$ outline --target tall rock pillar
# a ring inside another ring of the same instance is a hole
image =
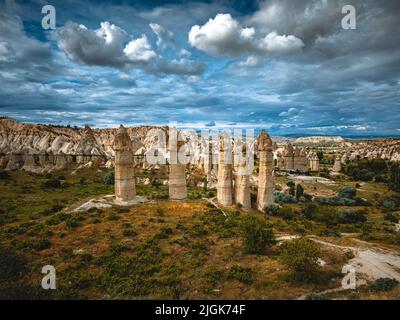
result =
[[[180,148],[184,145],[184,141],[178,141],[178,135],[177,130],[172,129],[170,130],[169,145],[170,152],[169,175],[169,198],[172,200],[182,200],[187,198],[186,173],[185,174],[186,165],[181,163],[180,163],[178,155]]]
[[[232,157],[231,142],[224,134],[220,139],[220,146],[218,170],[217,196],[217,198],[219,203],[225,206],[231,206],[233,202],[232,195]]]
[[[273,172],[274,168],[273,154],[272,141],[270,137],[266,131],[262,129],[262,131],[258,138],[259,162],[259,172],[257,202],[257,206],[258,210],[263,211],[266,206],[273,203],[274,183],[274,176]]]
[[[293,170],[294,168],[294,150],[290,142],[289,142],[286,147],[283,154],[285,166],[286,171],[287,170]]]
[[[332,171],[338,173],[341,171],[341,159],[340,155],[337,155],[335,159],[334,165]]]
[[[121,125],[117,132],[114,142],[113,146],[115,153],[115,192],[116,200],[123,201],[128,201],[132,200],[136,197],[136,193],[134,171],[133,146],[129,135],[126,129]]]
[[[251,204],[250,185],[249,174],[247,171],[246,161],[241,163],[239,163],[236,177],[235,186],[235,198],[236,204],[240,204],[243,209],[247,210],[251,209]]]

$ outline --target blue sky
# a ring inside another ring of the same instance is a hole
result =
[[[80,125],[87,123],[97,127],[114,127],[121,123],[128,125],[166,124],[173,120],[183,127],[200,128],[205,127],[264,128],[274,135],[304,134],[327,135],[400,135],[400,39],[398,32],[399,2],[395,0],[373,1],[310,0],[220,1],[51,1],[56,9],[56,30],[43,30],[41,25],[43,0],[31,1],[0,1],[0,113],[25,122]],[[357,30],[344,30],[341,26],[343,4],[353,4],[357,14]]]

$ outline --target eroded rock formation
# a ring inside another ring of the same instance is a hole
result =
[[[274,183],[274,174],[273,151],[272,140],[266,131],[263,129],[257,140],[259,155],[259,172],[258,185],[257,202],[257,206],[258,210],[263,211],[265,207],[273,203]]]
[[[121,125],[117,132],[115,137],[113,146],[115,153],[115,194],[116,200],[121,201],[130,201],[134,199],[136,195],[135,180],[134,173],[133,150],[132,142],[130,138],[126,129]]]

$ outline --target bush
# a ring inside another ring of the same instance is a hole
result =
[[[264,210],[265,213],[273,216],[277,216],[279,214],[280,210],[280,206],[276,204],[271,204],[267,206],[266,206]]]
[[[307,282],[311,282],[315,280],[320,267],[318,260],[321,254],[319,246],[312,241],[306,238],[301,238],[286,242],[283,246],[281,257],[282,262],[286,265],[289,270],[290,274],[295,280]]]
[[[280,209],[279,216],[283,218],[285,220],[294,220],[296,216],[292,208],[290,207],[284,207]]]
[[[51,243],[48,239],[44,238],[41,238],[37,240],[33,243],[33,248],[38,251],[39,251],[50,248],[51,247]]]
[[[399,282],[397,280],[389,278],[379,278],[374,282],[369,285],[368,285],[367,289],[374,292],[385,291],[385,292],[390,291],[395,287],[397,286]]]
[[[45,181],[42,185],[44,188],[53,189],[61,188],[61,181],[59,179],[55,178],[53,179],[49,179]]]
[[[384,220],[394,223],[398,223],[400,219],[395,215],[391,213],[387,213],[386,215],[385,213]]]
[[[338,206],[353,206],[357,204],[356,200],[351,199],[347,198],[337,197],[325,197],[315,196],[313,200],[315,202],[322,205],[324,204]]]
[[[394,201],[390,199],[385,199],[382,204],[382,206],[386,209],[393,211],[396,210],[396,205],[395,201]]]
[[[68,219],[66,221],[66,225],[67,227],[72,229],[78,227],[79,225],[79,223],[77,219],[72,217],[68,217]]]
[[[135,237],[137,235],[136,231],[132,228],[128,228],[130,229],[124,229],[123,232],[123,236],[128,237]]]
[[[16,254],[7,249],[0,247],[0,279],[11,280],[19,277],[26,272],[27,268],[27,261],[25,257],[21,255]]]
[[[113,171],[111,171],[105,174],[103,179],[105,184],[109,185],[113,185],[115,182],[115,172]]]
[[[362,223],[367,221],[366,214],[366,212],[362,210],[356,211],[350,210],[346,210],[344,211],[340,211],[339,214],[339,222],[345,224],[358,223]]]
[[[172,229],[168,227],[165,227],[161,229],[154,237],[154,239],[165,239],[169,237],[173,232],[173,230]]]
[[[41,213],[43,215],[47,216],[51,215],[60,211],[65,207],[61,205],[53,205],[51,208],[43,210]]]
[[[314,220],[316,217],[317,205],[313,204],[309,204],[301,210],[300,215],[304,217],[305,219]]]
[[[302,184],[297,184],[296,189],[296,198],[298,201],[300,197],[303,197],[304,193],[304,188],[300,185]]]
[[[243,283],[249,284],[249,283],[253,282],[253,279],[254,273],[251,268],[243,267],[236,265],[235,265],[230,268],[228,275],[228,279],[232,279],[237,280]]]
[[[293,195],[285,193],[279,192],[275,192],[274,195],[274,202],[281,203],[296,203],[297,201],[295,197]]]
[[[342,198],[353,199],[356,195],[357,191],[356,189],[352,187],[346,187],[348,186],[340,188],[338,192],[338,196]]]
[[[266,223],[264,219],[257,218],[253,217],[249,217],[243,221],[242,228],[242,245],[244,253],[255,254],[264,254],[266,248],[272,246],[275,242],[275,238],[272,230],[270,226]]]
[[[0,171],[0,180],[9,180],[11,178],[10,174],[6,171]]]

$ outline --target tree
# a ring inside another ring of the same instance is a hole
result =
[[[113,171],[111,171],[107,173],[104,176],[104,183],[110,185],[114,184],[115,182],[115,172]]]
[[[296,189],[296,198],[297,200],[304,195],[304,188],[300,185],[302,184],[297,184]]]
[[[264,254],[267,247],[269,247],[275,244],[275,237],[273,232],[271,228],[264,219],[251,216],[244,220],[242,227],[242,245],[244,253],[255,254]]]
[[[395,190],[400,190],[400,167],[398,163],[393,163],[390,169],[390,183],[391,187]]]
[[[338,192],[338,196],[343,198],[354,199],[357,193],[357,190],[355,188],[346,186],[341,188],[340,188]]]
[[[308,282],[315,280],[317,271],[318,272],[320,268],[318,260],[319,260],[321,253],[319,246],[312,241],[306,238],[299,238],[286,242],[283,246],[283,250],[281,256],[281,260],[286,266],[289,270],[291,276],[293,276],[295,280],[301,281]]]

